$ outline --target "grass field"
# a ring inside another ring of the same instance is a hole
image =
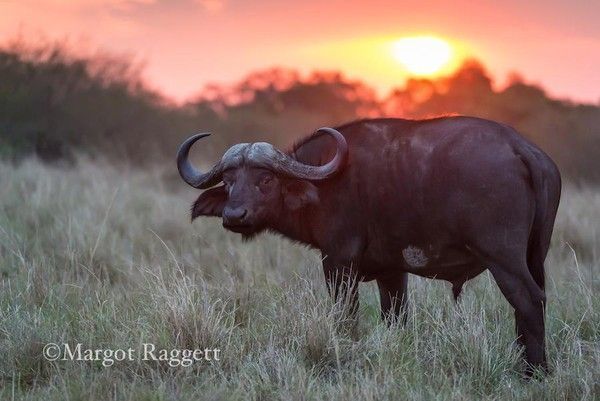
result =
[[[406,326],[389,328],[378,321],[379,309],[374,283],[361,284],[360,324],[354,328],[327,296],[317,253],[268,234],[251,243],[243,243],[236,235],[225,232],[217,219],[189,222],[189,207],[195,195],[172,175],[159,170],[137,173],[86,162],[71,170],[47,167],[32,160],[17,167],[0,163],[0,399],[44,400],[168,400],[273,399],[296,400],[471,400],[475,399],[576,400],[599,399],[600,381],[600,282],[600,191],[566,185],[547,266],[548,281],[547,346],[552,375],[541,381],[526,382],[520,378],[521,362],[514,341],[513,312],[487,273],[468,283],[458,306],[453,303],[449,283],[410,277],[409,316]],[[220,361],[199,362],[190,367],[173,367],[154,361],[122,361],[106,368],[98,361],[48,361],[41,356],[44,344],[52,342],[95,348],[138,348],[144,342],[168,349],[219,347]]]

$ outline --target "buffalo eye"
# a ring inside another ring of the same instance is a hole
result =
[[[265,189],[268,188],[273,181],[273,177],[274,178],[272,174],[266,174],[262,176],[261,176],[258,187],[259,186],[261,189]]]

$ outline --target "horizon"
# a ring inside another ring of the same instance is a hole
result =
[[[125,54],[144,63],[142,75],[150,87],[179,103],[192,97],[208,84],[229,84],[254,71],[275,67],[292,68],[303,74],[316,70],[336,70],[353,79],[359,79],[377,90],[378,96],[402,85],[412,76],[394,57],[388,46],[403,38],[430,35],[450,43],[456,54],[442,75],[448,75],[468,57],[480,61],[493,79],[496,88],[504,86],[510,74],[517,72],[528,83],[542,86],[550,96],[576,102],[598,104],[600,100],[600,81],[589,81],[600,67],[600,31],[592,16],[600,14],[600,5],[589,5],[575,10],[564,0],[523,6],[511,0],[502,4],[450,5],[436,1],[412,2],[401,8],[389,0],[380,0],[367,6],[358,1],[346,2],[344,6],[337,0],[322,4],[310,1],[294,6],[294,12],[276,2],[261,0],[252,4],[223,0],[106,0],[74,1],[52,0],[15,2],[11,0],[0,2],[0,43],[18,36],[72,41],[79,50],[97,49],[114,54]],[[557,52],[563,52],[557,64]]]
[[[542,87],[549,96],[579,103],[598,104],[600,100],[600,79],[596,73],[600,64],[600,30],[593,20],[600,11],[600,5],[588,5],[573,9],[563,0],[554,0],[549,3],[523,5],[513,0],[501,4],[446,4],[438,1],[410,2],[403,7],[387,0],[379,0],[367,6],[358,1],[345,2],[333,1],[325,4],[309,1],[297,6],[292,16],[280,3],[264,0],[250,4],[232,0],[107,0],[68,1],[59,0],[9,2],[0,2],[0,42],[5,43],[18,35],[28,40],[68,41],[75,50],[86,52],[101,50],[111,54],[124,55],[144,65],[142,76],[145,83],[168,99],[181,103],[199,94],[209,84],[229,86],[252,72],[278,67],[297,70],[304,76],[314,71],[340,71],[346,78],[359,80],[376,90],[378,97],[385,96],[392,88],[402,87],[408,78],[421,76],[408,71],[391,48],[398,40],[429,35],[450,45],[453,53],[451,59],[434,73],[422,77],[434,79],[452,74],[467,58],[480,61],[492,79],[495,89],[502,89],[514,72],[522,77],[524,82]]]

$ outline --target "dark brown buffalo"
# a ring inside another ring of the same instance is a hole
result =
[[[451,281],[456,298],[464,282],[489,269],[503,294],[514,308],[519,343],[524,345],[529,366],[546,368],[544,336],[544,266],[560,196],[561,182],[558,169],[549,157],[510,127],[483,119],[464,117],[446,117],[427,120],[379,119],[358,121],[332,129],[322,128],[285,154],[266,143],[234,145],[210,171],[203,173],[195,169],[188,160],[189,147],[207,134],[194,135],[182,144],[177,157],[179,174],[190,185],[203,189],[224,184],[204,191],[193,205],[192,216],[223,216],[223,227],[249,238],[264,230],[273,231],[321,250],[328,287],[336,294],[345,293],[357,307],[357,286],[346,285],[348,276],[363,281],[376,280],[379,288],[383,318],[398,317],[404,305],[408,273]]]

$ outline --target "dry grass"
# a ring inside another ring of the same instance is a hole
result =
[[[268,235],[248,244],[222,229],[218,221],[203,220],[191,225],[187,211],[194,195],[158,171],[138,173],[83,162],[76,170],[67,171],[29,162],[17,167],[0,164],[0,398],[41,400],[90,399],[165,400],[229,399],[458,400],[486,399],[577,400],[598,398],[600,368],[598,274],[600,267],[600,191],[566,187],[552,247],[547,263],[548,283],[547,343],[552,375],[541,381],[526,382],[520,379],[520,358],[513,344],[513,313],[487,273],[468,283],[459,306],[453,304],[447,283],[411,278],[409,319],[405,327],[388,328],[378,320],[378,301],[373,284],[361,284],[360,324],[352,328],[327,297],[317,253]],[[119,362],[107,368],[96,362],[46,361],[40,352],[46,342],[80,344],[96,348],[135,348],[147,341],[166,348],[220,347],[221,360],[174,368],[152,362]]]

